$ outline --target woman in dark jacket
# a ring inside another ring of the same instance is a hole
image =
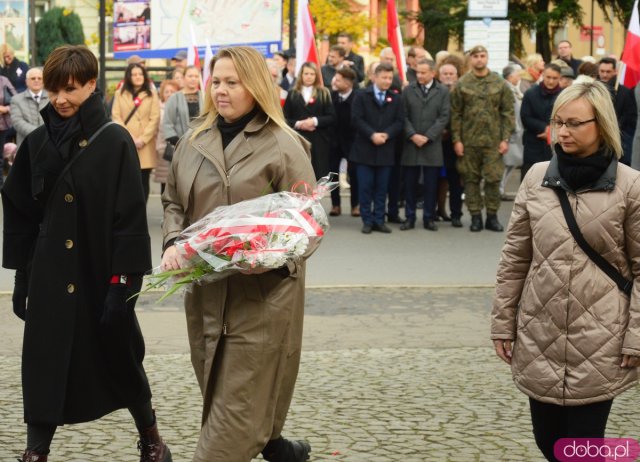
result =
[[[552,155],[549,143],[549,121],[554,103],[562,89],[559,84],[561,69],[556,65],[551,63],[546,65],[542,75],[542,81],[529,88],[524,95],[520,111],[520,117],[524,128],[523,139],[523,164],[521,170],[522,179],[534,163],[550,160]]]
[[[13,304],[14,313],[25,321],[22,363],[24,417],[27,424],[27,446],[22,462],[45,462],[57,425],[95,420],[117,409],[128,407],[140,432],[141,462],[171,461],[170,452],[160,439],[150,401],[151,393],[143,366],[144,342],[133,310],[136,301],[128,298],[140,290],[142,274],[151,267],[146,211],[136,147],[126,129],[108,121],[100,93],[95,91],[98,64],[94,55],[84,46],[62,46],[50,55],[43,69],[44,84],[51,102],[42,111],[45,124],[34,131],[24,141],[2,192],[4,215],[3,267],[16,270]]]
[[[320,75],[314,63],[306,62],[302,66],[298,74],[294,88],[288,94],[284,106],[284,114],[288,124],[292,127],[306,139],[311,142],[312,158],[312,165],[317,179],[329,174],[331,140],[336,116],[335,111],[329,90],[323,86]]]

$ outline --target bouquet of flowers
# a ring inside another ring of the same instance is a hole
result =
[[[291,192],[277,192],[227,206],[221,206],[184,230],[175,244],[183,263],[181,269],[161,272],[158,267],[147,277],[149,281],[144,291],[167,285],[167,291],[160,300],[164,299],[181,288],[192,283],[204,283],[216,281],[241,271],[248,273],[280,268],[289,261],[308,257],[316,250],[329,227],[327,215],[320,201],[323,196],[337,186],[337,182],[332,182],[329,175],[319,180],[314,191],[309,191],[308,185],[301,183],[294,184]],[[304,193],[293,192],[302,186],[306,189]]]

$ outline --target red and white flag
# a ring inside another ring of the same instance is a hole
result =
[[[213,60],[214,55],[209,42],[207,38],[206,44],[204,60],[203,75],[203,79],[205,88],[208,83],[211,77],[210,72],[210,65],[212,58]]]
[[[187,56],[187,66],[196,66],[201,70],[201,66],[200,59],[197,44],[193,27],[191,24],[191,30],[192,46],[188,47]]]
[[[619,74],[618,82],[629,88],[634,88],[640,80],[640,16],[638,12],[638,0],[635,0],[627,34],[624,48],[621,60],[621,66]]]
[[[309,8],[309,4],[308,0],[298,0],[296,37],[296,75],[305,62],[311,62],[315,63],[319,72],[320,68],[319,55],[317,49],[315,39],[315,25]]]
[[[387,5],[387,32],[388,40],[395,55],[399,74],[402,81],[406,81],[405,75],[406,63],[400,26],[396,7],[395,0],[388,0]]]

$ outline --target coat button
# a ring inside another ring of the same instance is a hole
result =
[[[74,244],[74,242],[73,241],[68,239],[68,240],[65,241],[65,246],[68,250],[69,249],[73,248]]]
[[[70,295],[71,294],[75,292],[75,285],[73,284],[68,284],[67,287],[67,291]]]
[[[85,148],[88,144],[88,141],[86,139],[82,139],[79,143],[79,145],[81,148]]]
[[[71,194],[65,194],[64,199],[67,203],[69,203],[73,202],[74,198],[75,197]]]

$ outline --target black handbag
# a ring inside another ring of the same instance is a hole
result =
[[[3,105],[7,106],[10,105],[13,95],[10,90],[8,86],[4,86],[3,89]]]
[[[168,142],[167,141],[166,146],[163,155],[163,159],[169,162],[171,162],[173,158],[175,147],[174,145]]]
[[[612,265],[592,248],[585,239],[583,235],[580,231],[576,221],[567,196],[564,190],[557,188],[553,188],[558,196],[564,216],[570,231],[576,242],[589,257],[609,278],[613,280],[622,292],[630,296],[633,285],[633,281],[628,280]]]

